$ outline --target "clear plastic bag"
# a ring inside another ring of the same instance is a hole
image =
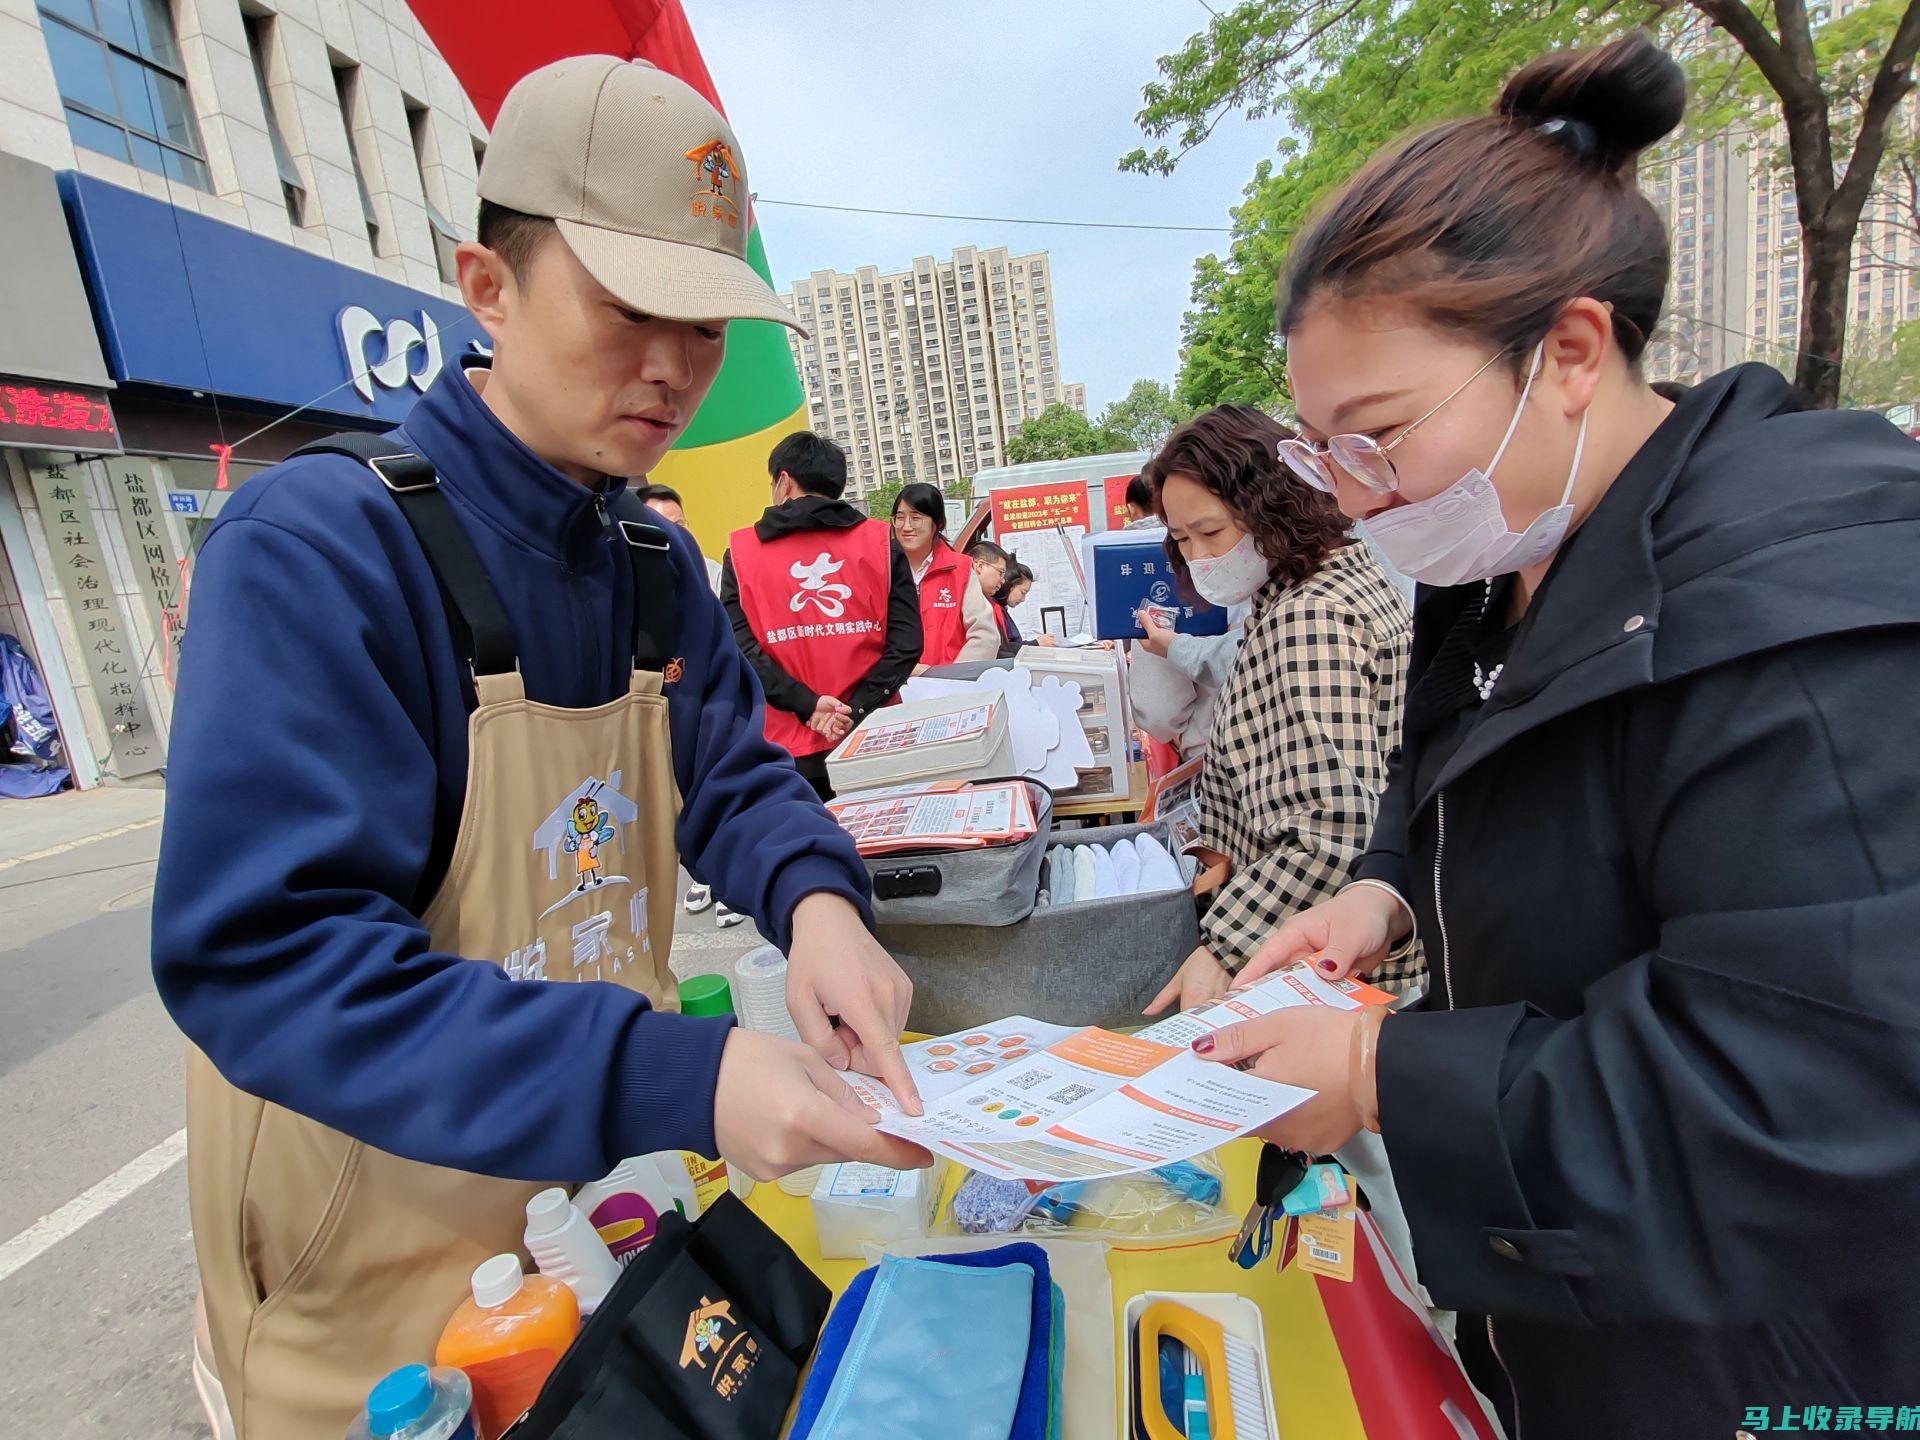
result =
[[[1098,1238],[1112,1242],[1235,1233],[1241,1219],[1224,1208],[1224,1178],[1215,1157],[1209,1155],[1122,1177],[1052,1184],[1005,1180],[970,1171],[941,1203],[932,1234],[1017,1234]]]

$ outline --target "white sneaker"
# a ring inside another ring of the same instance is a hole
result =
[[[699,914],[712,907],[713,903],[712,891],[709,886],[696,883],[689,886],[683,898],[683,909],[690,914]]]
[[[748,918],[746,914],[729,909],[726,905],[720,904],[715,907],[716,922],[716,928],[721,929],[730,928],[744,923]]]

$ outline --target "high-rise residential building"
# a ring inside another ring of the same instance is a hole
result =
[[[1799,333],[1802,278],[1801,235],[1792,176],[1784,161],[1787,140],[1783,124],[1761,134],[1732,132],[1667,148],[1641,165],[1640,184],[1669,226],[1673,261],[1665,316],[1647,361],[1653,379],[1692,380],[1748,359],[1764,360],[1792,372]],[[1896,325],[1920,317],[1920,242],[1912,215],[1901,212],[1886,191],[1864,209],[1854,248],[1849,288],[1848,350],[1881,343]],[[1817,26],[1857,8],[1864,0],[1815,0],[1808,17]],[[1893,122],[1910,137],[1920,123],[1920,111],[1909,99]]]
[[[1064,386],[1064,403],[1085,417],[1087,413],[1086,387],[1082,382],[1073,382]]]
[[[962,246],[945,260],[919,256],[909,270],[885,273],[870,265],[849,273],[818,269],[782,297],[812,334],[788,336],[807,391],[811,425],[848,450],[851,491],[861,496],[888,479],[928,481],[945,487],[1004,461],[1006,441],[1023,420],[1063,398],[1048,254]]]

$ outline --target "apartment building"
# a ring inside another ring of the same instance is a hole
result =
[[[1668,224],[1673,261],[1666,317],[1648,355],[1651,378],[1689,381],[1746,360],[1764,360],[1792,371],[1799,335],[1802,280],[1801,234],[1783,124],[1761,134],[1731,133],[1669,147],[1640,166],[1640,184]],[[1905,321],[1920,319],[1920,240],[1911,208],[1896,204],[1890,176],[1866,209],[1856,239],[1849,290],[1849,347],[1872,346]],[[1807,13],[1816,27],[1857,7],[1863,0],[1814,0]],[[1920,124],[1920,109],[1909,99],[1894,122],[1911,135]]]
[[[863,495],[888,479],[923,480],[946,487],[1004,460],[1006,441],[1024,419],[1063,399],[1049,255],[962,246],[945,260],[919,256],[908,270],[883,273],[873,265],[847,273],[819,269],[781,297],[813,334],[788,336],[806,391],[811,426],[846,447],[850,464],[850,491]]]
[[[1082,415],[1087,415],[1086,389],[1084,383],[1074,382],[1065,385],[1063,395],[1064,403]]]
[[[485,127],[403,0],[0,0],[0,247],[0,542],[0,629],[21,639],[45,676],[77,784],[135,777],[163,767],[183,602],[184,559],[238,484],[308,440],[342,428],[387,426],[481,335],[453,289],[453,247],[472,232]]]

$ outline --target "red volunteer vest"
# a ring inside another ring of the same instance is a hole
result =
[[[764,543],[751,527],[736,531],[729,540],[741,607],[759,644],[781,668],[817,693],[845,700],[878,660],[884,645],[887,600],[891,581],[890,528],[881,521],[867,520],[852,529],[814,529]],[[769,704],[765,710],[765,736],[798,757],[832,749],[832,743],[808,727],[804,719]]]
[[[956,661],[967,639],[963,603],[972,568],[970,560],[956,551],[943,539],[937,539],[929,567],[919,583],[919,602],[923,631],[922,663],[929,666],[950,664]]]

